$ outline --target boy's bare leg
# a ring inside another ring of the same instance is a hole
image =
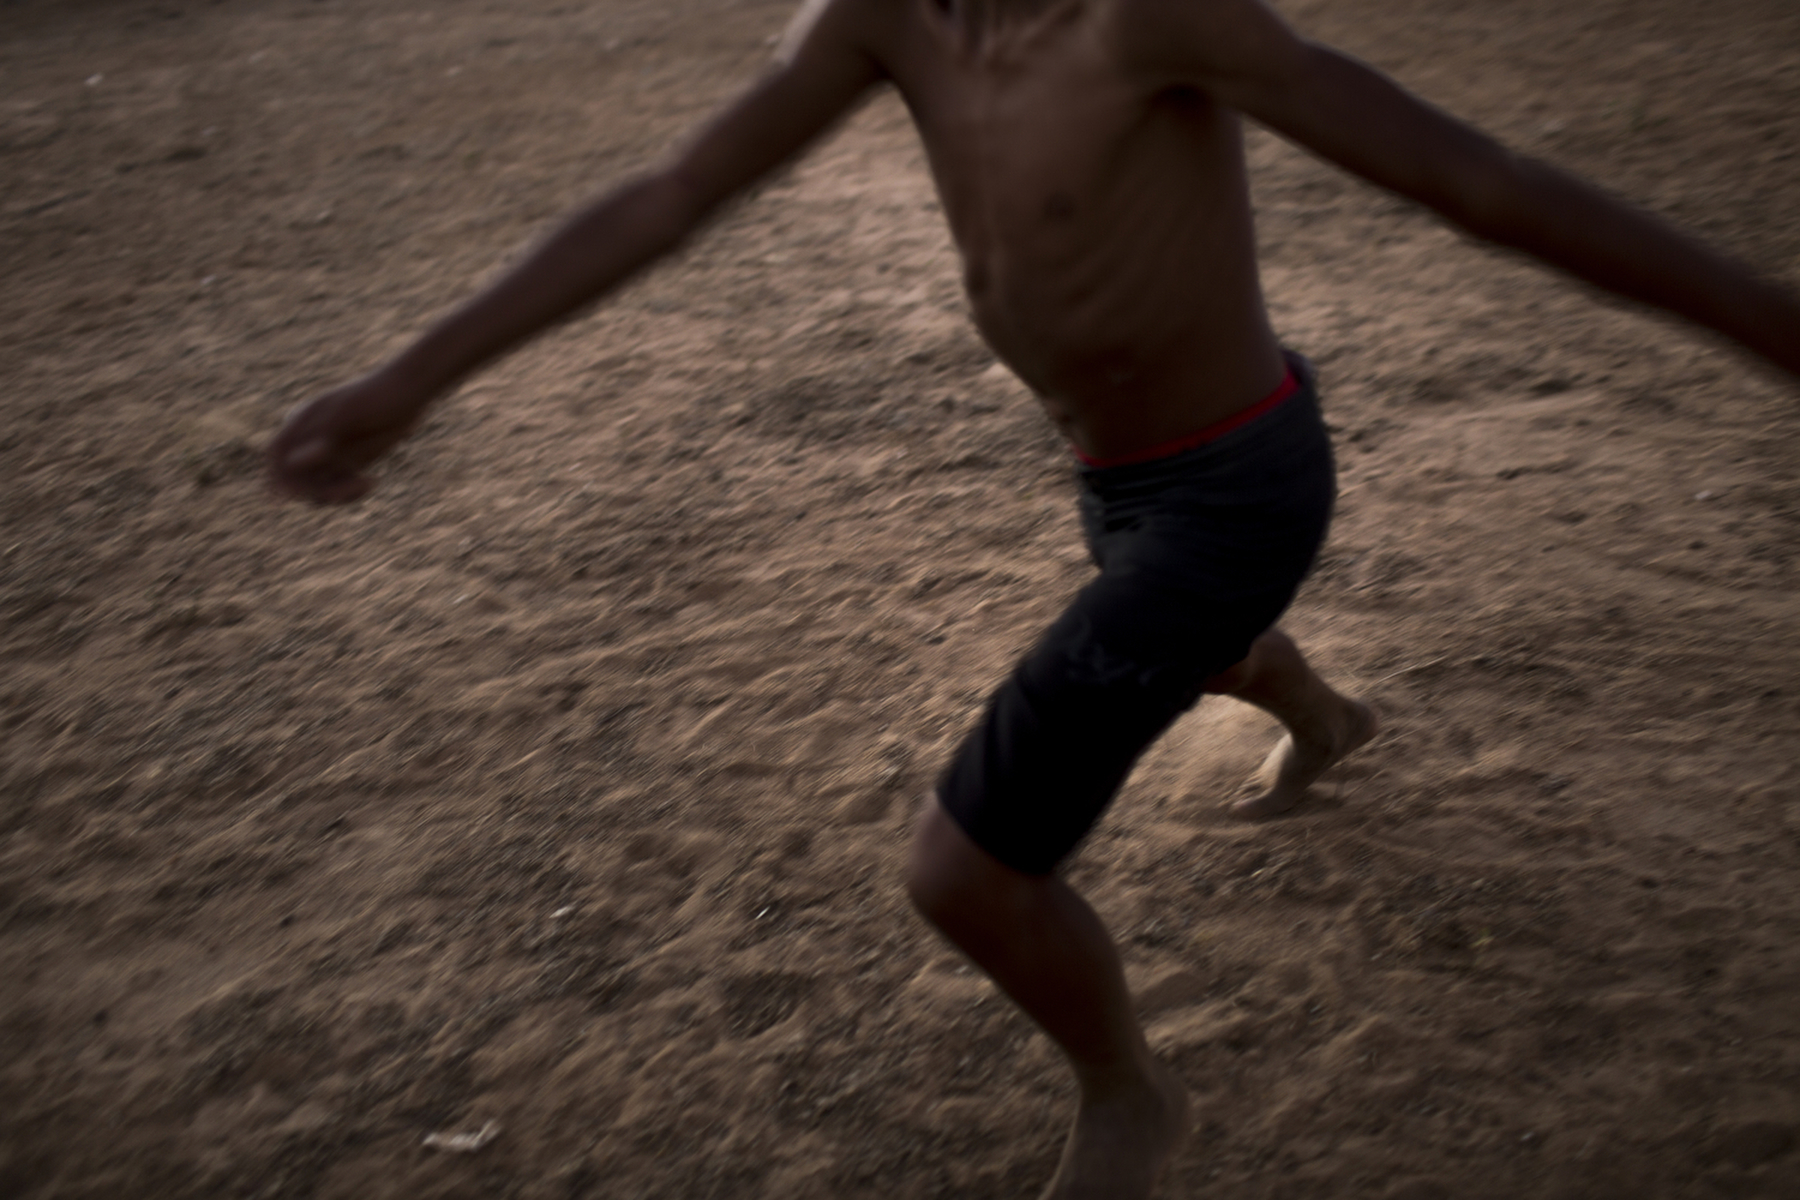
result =
[[[1249,655],[1240,663],[1207,682],[1206,691],[1231,696],[1266,710],[1282,722],[1287,731],[1250,782],[1254,793],[1232,805],[1233,813],[1254,820],[1278,815],[1295,807],[1309,785],[1331,766],[1371,739],[1378,730],[1378,721],[1369,706],[1336,692],[1313,671],[1292,639],[1278,629],[1271,629],[1254,642]]]
[[[1153,1059],[1134,1013],[1115,946],[1093,910],[1060,878],[1016,872],[976,845],[932,797],[914,841],[908,875],[909,890],[921,913],[997,983],[1063,1050],[1075,1072],[1081,1093],[1080,1107],[1057,1173],[1044,1196],[1047,1200],[1142,1200],[1187,1133],[1187,1098],[1180,1081]]]

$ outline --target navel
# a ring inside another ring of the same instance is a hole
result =
[[[1057,191],[1050,194],[1043,206],[1043,214],[1046,219],[1057,221],[1067,221],[1075,216],[1076,206],[1073,197],[1065,192]]]

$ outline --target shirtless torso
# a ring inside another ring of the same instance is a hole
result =
[[[1142,77],[1122,64],[1114,5],[1061,0],[1010,24],[978,25],[940,0],[897,0],[884,38],[885,64],[918,125],[958,249],[975,320],[995,350],[1035,392],[1067,436],[1087,453],[1106,458],[1170,440],[1242,409],[1272,389],[1285,371],[1260,293],[1238,116],[1197,90]]]

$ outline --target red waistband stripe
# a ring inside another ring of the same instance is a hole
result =
[[[1073,448],[1078,459],[1087,467],[1100,469],[1140,464],[1193,449],[1213,441],[1247,424],[1272,410],[1301,389],[1301,381],[1291,366],[1282,381],[1272,392],[1248,407],[1190,434],[1121,456],[1097,458]]]

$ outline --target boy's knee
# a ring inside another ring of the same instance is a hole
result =
[[[966,884],[966,873],[958,869],[959,856],[952,834],[961,834],[934,796],[929,796],[911,845],[905,879],[908,895],[916,909],[934,924],[957,908],[957,894]]]
[[[1014,901],[1039,880],[1005,865],[972,840],[934,797],[929,799],[913,840],[906,872],[906,885],[909,897],[922,916],[941,929],[966,921],[972,914],[985,913],[997,905]]]

